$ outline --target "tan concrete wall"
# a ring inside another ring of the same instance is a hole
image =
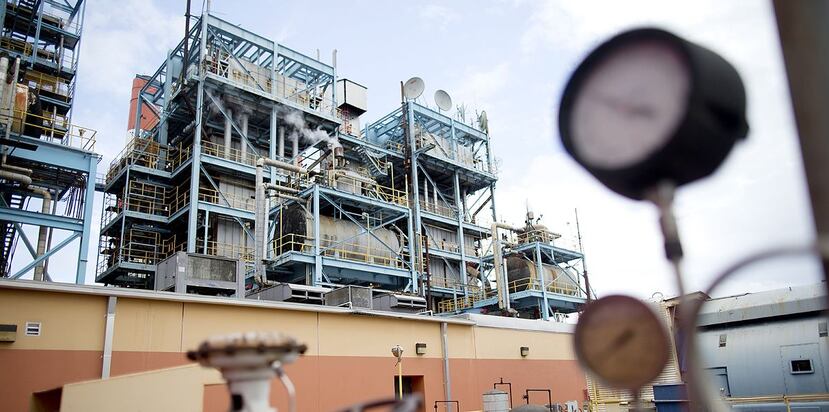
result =
[[[290,310],[286,308],[260,305],[242,305],[219,300],[204,302],[191,299],[163,299],[130,295],[117,298],[111,373],[116,376],[191,364],[183,355],[186,350],[194,348],[208,336],[232,332],[258,330],[279,330],[294,336],[308,345],[307,355],[286,369],[297,386],[299,409],[305,411],[331,411],[362,400],[394,396],[395,359],[390,354],[391,347],[400,344],[404,349],[403,375],[423,376],[428,411],[435,400],[445,400],[440,322],[361,314]],[[17,323],[21,329],[26,321],[43,322],[44,336],[0,345],[0,410],[26,410],[31,393],[100,377],[107,296],[4,289],[0,284],[0,323]],[[447,325],[452,398],[460,400],[464,410],[481,409],[481,394],[500,378],[513,382],[514,398],[518,401],[525,388],[552,388],[555,401],[584,400],[585,380],[573,356],[570,334],[486,327],[451,323]],[[157,386],[166,379],[129,377],[130,385],[124,380],[108,379],[106,389],[112,402],[134,400],[146,395],[148,386],[163,393],[166,388]],[[198,384],[199,389],[180,393],[188,400],[170,399],[179,410],[188,410],[194,399],[198,399],[199,410],[227,410],[226,389],[220,385],[209,385],[204,389]],[[83,399],[89,399],[96,384],[72,386],[66,394],[66,408],[80,408]],[[274,381],[272,401],[281,409],[287,408],[282,386]],[[415,354],[415,343],[427,343],[427,353],[421,357]],[[522,345],[530,347],[529,357],[521,358],[519,349]]]

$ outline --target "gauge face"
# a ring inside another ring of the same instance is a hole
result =
[[[644,303],[632,297],[616,295],[602,298],[590,304],[582,314],[576,327],[575,338],[576,354],[584,366],[605,383],[614,387],[623,389],[636,390],[657,378],[669,361],[670,347],[668,337],[662,324],[655,313]]]
[[[594,167],[612,170],[629,166],[642,161],[668,142],[684,117],[687,109],[691,86],[690,71],[685,57],[674,45],[663,39],[641,39],[616,48],[595,63],[584,79],[574,99],[570,122],[574,149],[584,162]]]

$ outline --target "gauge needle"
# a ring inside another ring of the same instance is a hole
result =
[[[641,105],[627,104],[620,100],[620,99],[607,96],[597,96],[597,100],[619,112],[624,113],[630,117],[640,117],[648,119],[653,118],[655,114],[653,108],[647,105]]]
[[[612,341],[610,345],[607,346],[607,348],[597,355],[595,358],[598,363],[603,363],[605,359],[614,353],[622,348],[633,338],[635,334],[633,330],[629,328],[627,328]]]

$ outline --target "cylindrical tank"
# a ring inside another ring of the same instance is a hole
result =
[[[498,390],[491,390],[483,394],[483,412],[510,412],[509,394],[506,392]]]
[[[135,118],[138,101],[138,96],[142,88],[146,85],[149,80],[148,76],[142,76],[140,75],[135,77],[132,84],[132,88],[128,121],[127,126],[128,131],[134,131],[135,125]],[[149,130],[158,120],[156,113],[152,111],[148,105],[145,102],[142,106],[141,113],[140,126],[141,130]],[[154,87],[149,87],[148,91],[154,94],[157,89]]]
[[[331,247],[324,255],[350,260],[354,260],[394,267],[394,258],[396,253],[400,248],[400,242],[396,233],[390,229],[381,228],[372,230],[373,236],[368,233],[359,234],[362,230],[359,226],[347,219],[339,219],[328,216],[320,216],[321,248]],[[305,242],[304,251],[310,251],[306,245],[311,243],[314,236],[314,227],[312,219],[306,216],[301,208],[295,206],[286,208],[282,220],[281,236],[278,227],[276,237],[292,234],[304,236]],[[274,251],[279,254],[292,250],[299,251],[302,246],[297,244],[288,245],[283,243],[282,250]],[[293,242],[302,242],[303,239],[295,238]]]
[[[541,278],[537,272],[536,263],[521,256],[509,256],[507,259],[507,277],[511,287],[525,288],[537,280],[540,282]],[[561,291],[569,291],[576,292],[577,286],[573,279],[564,272],[564,270],[553,265],[542,263],[541,267],[544,272],[544,281],[549,285],[556,288]]]

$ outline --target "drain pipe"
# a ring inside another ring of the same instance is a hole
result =
[[[499,308],[506,311],[510,311],[509,288],[507,281],[506,272],[503,267],[503,257],[501,247],[501,242],[498,236],[498,228],[514,231],[518,231],[519,229],[503,223],[493,222],[491,228],[493,243],[494,267],[496,279],[496,284],[498,295],[498,304]]]
[[[297,173],[306,174],[307,170],[289,163],[267,158],[259,158],[256,162],[255,185],[254,247],[255,271],[254,279],[257,284],[262,285],[266,283],[266,278],[264,265],[265,231],[265,227],[267,223],[267,203],[265,193],[265,189],[273,189],[291,193],[294,189],[271,184],[266,186],[264,182],[263,169],[265,165]]]

